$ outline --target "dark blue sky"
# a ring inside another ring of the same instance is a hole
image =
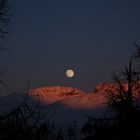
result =
[[[31,86],[37,86],[60,85],[76,87],[86,91],[93,91],[96,84],[100,82],[110,81],[110,76],[113,70],[116,71],[120,70],[128,61],[128,59],[132,52],[133,48],[133,42],[140,42],[140,0],[39,0],[11,0],[14,13],[11,19],[11,33],[7,36],[6,45],[10,48],[7,52],[3,52],[3,56],[4,62],[3,66],[8,64],[8,69],[3,78],[7,83],[10,89],[14,90],[18,89],[25,88],[28,80],[31,80]],[[69,68],[75,69],[75,77],[71,79],[65,77],[65,70]]]

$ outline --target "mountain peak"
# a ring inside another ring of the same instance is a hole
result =
[[[31,89],[29,90],[30,96],[40,98],[42,102],[43,100],[44,102],[49,104],[58,100],[60,100],[67,97],[71,96],[75,96],[80,95],[85,93],[80,90],[75,88],[70,87],[58,86],[51,86],[49,87],[42,87]]]

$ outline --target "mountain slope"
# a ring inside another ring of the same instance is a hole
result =
[[[76,121],[80,123],[82,122],[83,123],[87,120],[87,116],[92,116],[96,118],[112,117],[114,114],[111,109],[107,106],[108,100],[107,95],[108,91],[112,91],[116,92],[116,84],[112,83],[102,83],[96,86],[95,92],[91,93],[85,93],[75,88],[59,86],[43,87],[36,88],[32,89],[29,90],[29,94],[28,101],[27,101],[31,106],[35,104],[39,101],[43,107],[41,110],[46,116],[45,117],[50,119],[60,125],[63,124],[69,124],[74,121]],[[21,102],[24,97],[25,91],[22,93],[18,93],[8,96],[10,97],[2,98],[0,101],[0,112],[6,112],[3,110],[8,110],[8,107],[10,108],[9,110],[12,110],[15,106]],[[140,94],[139,89],[135,88],[134,87],[133,91],[136,98],[139,103],[140,99],[139,101]],[[124,85],[127,90],[127,86],[125,83]]]
[[[63,124],[69,124],[74,121],[76,121],[79,123],[84,122],[84,120],[87,120],[87,116],[93,116],[93,114],[95,118],[109,117],[113,114],[107,105],[107,101],[106,94],[104,94],[104,92],[99,94],[95,93],[85,93],[77,89],[69,87],[54,86],[52,87],[46,87],[31,89],[29,93],[30,97],[37,100],[37,99],[41,100],[39,101],[45,105],[46,105],[46,109],[43,111],[47,112],[46,116],[55,122],[60,125]]]

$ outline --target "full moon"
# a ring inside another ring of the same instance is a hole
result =
[[[74,75],[74,71],[71,69],[70,69],[66,71],[66,75],[68,78],[72,78]]]

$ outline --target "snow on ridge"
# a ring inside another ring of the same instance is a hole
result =
[[[56,101],[66,98],[70,96],[75,96],[80,95],[85,93],[75,88],[68,87],[58,86],[52,86],[50,87],[43,87],[31,89],[29,91],[29,95],[34,98],[38,98],[43,102],[47,104],[50,104]]]

